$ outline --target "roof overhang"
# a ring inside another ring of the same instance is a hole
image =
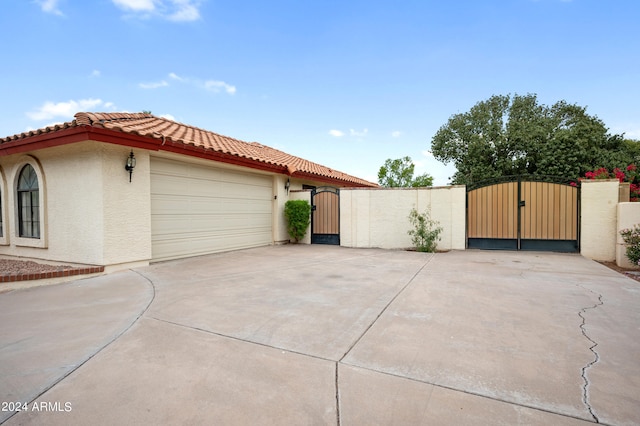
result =
[[[38,150],[89,141],[94,141],[153,151],[163,151],[196,157],[238,166],[259,170],[336,185],[358,187],[367,186],[362,184],[297,170],[290,167],[273,164],[188,144],[172,141],[160,136],[156,138],[86,125],[80,125],[20,138],[0,144],[0,156],[5,156],[30,152]]]

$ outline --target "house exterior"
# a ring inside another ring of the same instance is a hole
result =
[[[249,143],[146,113],[94,113],[80,112],[73,121],[0,139],[0,255],[104,266],[106,271],[145,265],[152,262],[272,244],[288,241],[283,211],[290,190],[326,185],[340,187],[373,187],[377,185],[255,142]],[[136,166],[130,171],[124,168],[132,154]]]

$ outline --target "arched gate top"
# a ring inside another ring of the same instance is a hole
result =
[[[580,180],[576,178],[571,178],[549,175],[512,175],[510,176],[505,176],[479,181],[466,185],[466,190],[467,192],[484,187],[502,183],[517,182],[545,182],[558,184],[576,187],[580,187]]]

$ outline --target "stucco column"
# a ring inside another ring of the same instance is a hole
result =
[[[601,261],[614,261],[616,257],[617,225],[617,207],[619,195],[619,180],[586,180],[581,183],[581,222],[580,226],[581,232],[581,255],[591,259]]]

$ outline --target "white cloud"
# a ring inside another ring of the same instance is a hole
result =
[[[37,0],[37,2],[41,7],[42,12],[51,13],[60,16],[64,16],[62,12],[59,10],[58,5],[59,0]]]
[[[124,11],[132,13],[132,16],[145,19],[154,16],[176,22],[187,22],[199,20],[201,17],[199,10],[200,0],[112,0],[113,4]]]
[[[196,4],[194,4],[189,0],[171,0],[176,9],[175,11],[167,16],[167,19],[172,20],[170,21],[185,22],[194,21],[200,19],[200,14]]]
[[[355,129],[350,129],[350,135],[354,137],[364,137],[367,135],[368,131],[367,127],[360,132],[353,130]]]
[[[170,114],[163,114],[159,116],[159,117],[174,121],[176,121],[174,116]]]
[[[393,131],[391,134],[392,137],[395,138],[399,138],[402,134],[402,132],[400,131]]]
[[[233,95],[236,91],[236,87],[228,84],[223,81],[209,80],[204,82],[204,88],[215,93],[219,93],[222,90],[229,94]]]
[[[163,80],[159,82],[143,83],[139,83],[139,87],[143,89],[155,89],[157,88],[169,86],[169,84],[164,80]]]
[[[155,10],[155,5],[156,1],[152,0],[112,0],[113,3],[118,7],[124,10],[138,12],[144,11],[145,12],[150,12]]]
[[[431,151],[427,150],[424,150],[420,153],[425,157],[430,158],[434,158],[433,153]]]
[[[95,69],[91,72],[91,77],[95,77],[96,78],[101,76],[101,72],[99,70]]]
[[[640,128],[637,129],[624,132],[624,137],[628,139],[640,139]]]
[[[65,102],[54,103],[49,101],[45,103],[34,111],[28,112],[26,114],[30,119],[39,121],[42,120],[50,120],[58,117],[66,119],[70,119],[78,112],[91,110],[100,105],[107,105],[111,106],[114,104],[110,103],[104,104],[102,100],[89,98],[90,99],[72,100]]]
[[[344,136],[344,132],[337,130],[333,129],[328,132],[331,136],[337,137],[341,137]]]
[[[625,139],[640,139],[640,123],[633,123],[627,122],[620,125],[615,125],[609,130],[613,134],[623,134]]]
[[[215,93],[227,92],[227,94],[234,95],[237,91],[236,87],[223,81],[215,80],[207,80],[203,82],[201,79],[180,76],[173,72],[168,73],[168,80],[162,80],[157,82],[139,83],[138,86],[143,89],[155,89],[170,86],[169,81],[175,81],[186,84]]]

